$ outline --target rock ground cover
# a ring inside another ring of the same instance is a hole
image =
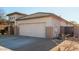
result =
[[[49,50],[52,51],[79,51],[79,38],[67,38],[69,39],[65,40],[59,44],[55,47]]]

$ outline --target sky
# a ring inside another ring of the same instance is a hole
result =
[[[27,14],[30,14],[38,12],[44,12],[53,13],[59,16],[60,16],[65,19],[69,21],[74,21],[78,23],[79,23],[79,7],[0,7],[4,10],[5,14],[8,14],[14,12],[19,12]]]

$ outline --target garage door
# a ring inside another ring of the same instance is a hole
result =
[[[27,24],[20,24],[19,27],[20,31],[19,29],[19,34],[23,36],[27,36],[38,37],[45,37],[45,23],[29,23]]]

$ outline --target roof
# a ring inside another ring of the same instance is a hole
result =
[[[22,15],[26,15],[28,14],[24,14],[19,12],[15,12],[7,14],[7,16],[14,15],[15,14]]]
[[[22,20],[26,20],[30,19],[43,17],[52,16],[59,19],[60,20],[62,20],[66,22],[67,23],[72,24],[72,23],[64,19],[59,16],[55,15],[57,14],[51,13],[39,12],[37,13],[36,13],[23,17],[16,19],[17,21]]]
[[[18,20],[16,21],[20,20],[29,19],[42,17],[51,16],[51,15],[56,16],[55,14],[42,12],[38,12],[38,13],[31,14],[27,16],[16,19]]]

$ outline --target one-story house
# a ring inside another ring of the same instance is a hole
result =
[[[73,29],[69,30],[71,29],[68,29],[73,27],[73,24],[70,22],[66,20],[59,16],[56,16],[58,15],[51,13],[40,12],[36,13],[22,17],[21,17],[17,19],[16,20],[16,25],[18,28],[17,32],[16,30],[17,34],[17,35],[26,36],[36,37],[45,38],[51,38],[58,37],[60,33],[64,33],[66,30],[66,33],[72,32],[74,31],[70,31]],[[65,30],[61,30],[64,28],[65,28]]]

